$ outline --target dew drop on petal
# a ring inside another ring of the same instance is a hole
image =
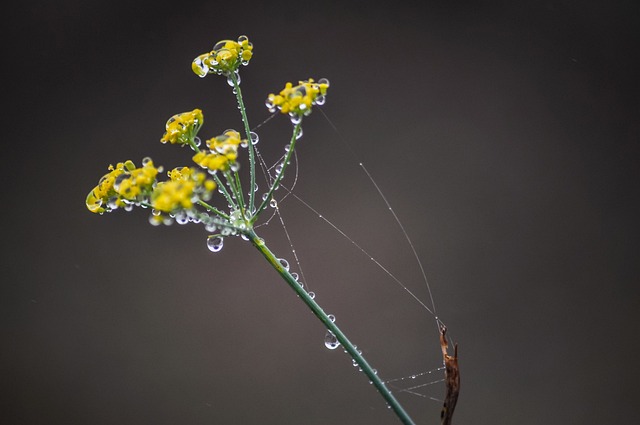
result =
[[[330,331],[328,330],[325,336],[324,340],[325,346],[329,349],[333,350],[339,347],[340,345],[339,341],[338,341],[336,336]]]

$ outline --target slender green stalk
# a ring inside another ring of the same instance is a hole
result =
[[[359,366],[401,421],[406,425],[415,425],[411,418],[379,377],[376,372],[369,364],[362,355],[339,328],[301,286],[297,280],[283,266],[275,255],[271,252],[262,239],[257,236],[252,228],[244,234],[249,238],[252,243],[263,255],[272,266],[289,285],[325,326],[328,330],[332,332],[343,347],[352,358]]]
[[[249,209],[249,214],[253,214],[253,210],[255,205],[255,193],[254,189],[256,184],[255,169],[255,155],[253,143],[251,136],[251,131],[243,100],[241,88],[236,74],[232,72],[231,77],[237,101],[241,114],[248,145],[250,168],[250,176]]]
[[[236,209],[237,205],[232,196],[230,195],[225,186],[218,176],[216,172],[213,175],[214,180],[216,183],[218,188],[222,193],[227,201],[230,207],[231,208]]]
[[[267,193],[262,202],[256,211],[252,218],[252,223],[256,221],[259,215],[266,207],[269,202],[274,191],[278,186],[280,182],[284,176],[284,172],[290,161],[295,148],[296,141],[301,127],[301,121],[295,125],[293,131],[287,154],[282,164],[282,167],[271,186],[268,193]]]
[[[202,200],[198,200],[197,203],[205,208],[209,211],[212,212],[228,221],[230,220],[230,219],[229,215],[228,215]]]
[[[239,208],[243,216],[245,215],[244,200],[240,182],[237,172],[232,172],[228,170],[224,172],[225,178],[237,202]]]

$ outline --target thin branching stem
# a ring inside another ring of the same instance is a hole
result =
[[[255,155],[252,136],[251,138],[251,132],[245,106],[243,100],[241,88],[236,74],[232,73],[230,77],[232,81],[243,123],[248,145],[250,168],[250,181],[249,202],[248,206],[249,212],[252,215],[255,204],[255,193],[253,189],[256,185],[255,168]]]
[[[341,330],[289,272],[269,249],[266,245],[263,239],[257,236],[253,229],[249,229],[245,234],[256,248],[257,248],[272,266],[310,309],[314,314],[324,325],[328,330],[332,332],[346,351],[362,370],[404,425],[414,425],[413,421],[391,392],[362,355]]]
[[[284,176],[284,173],[290,161],[294,151],[296,142],[300,131],[302,121],[301,121],[294,125],[293,131],[287,154],[286,155],[279,172],[275,179],[271,185],[268,192],[265,196],[252,218],[252,223],[256,221],[259,215],[266,207],[270,201],[274,191],[278,186]]]

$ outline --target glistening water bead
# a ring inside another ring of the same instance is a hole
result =
[[[325,333],[324,343],[327,348],[333,350],[339,347],[340,343],[337,339],[337,337],[330,331],[328,329],[326,335]]]
[[[250,132],[250,137],[252,145],[256,145],[258,143],[259,139],[259,138],[258,134],[254,132]]]
[[[221,236],[217,235],[212,235],[214,236],[209,236],[207,240],[207,246],[210,251],[215,252],[219,252],[223,247],[224,240]]]
[[[278,260],[282,266],[285,270],[289,271],[290,266],[287,260],[283,258],[279,259]]]

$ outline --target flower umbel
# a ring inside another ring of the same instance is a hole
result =
[[[168,174],[171,180],[158,183],[151,195],[151,204],[154,209],[167,213],[172,213],[181,209],[191,209],[195,201],[202,199],[206,200],[210,199],[212,191],[216,188],[216,184],[211,180],[207,179],[205,174],[193,168],[185,167],[173,169]]]
[[[305,81],[299,81],[298,86],[293,86],[291,82],[286,83],[285,88],[277,95],[270,93],[265,103],[271,113],[279,109],[281,113],[299,117],[311,114],[312,105],[320,105],[324,104],[327,90],[329,86],[329,81],[323,78],[316,82],[312,79]]]
[[[99,180],[98,185],[91,190],[86,199],[86,205],[89,211],[101,214],[122,207],[126,207],[135,202],[139,202],[143,201],[144,196],[149,194],[153,187],[157,173],[163,169],[161,167],[156,168],[150,158],[144,158],[142,168],[136,168],[133,162],[129,160],[119,163],[115,167],[111,164],[109,167],[110,172],[106,174]]]
[[[237,71],[240,65],[248,65],[249,62],[253,55],[253,46],[246,36],[239,36],[237,41],[227,40],[223,40],[216,43],[210,52],[202,54],[195,58],[192,64],[192,69],[197,76],[204,77],[211,73],[227,75]]]
[[[196,136],[203,123],[203,115],[201,109],[194,109],[193,111],[176,114],[169,119],[166,124],[166,130],[163,136],[160,140],[163,143],[167,143],[184,145],[193,143]]]
[[[202,167],[207,169],[213,172],[218,170],[225,171],[236,164],[239,145],[246,146],[246,140],[242,140],[239,133],[234,130],[226,130],[223,134],[205,141],[210,151],[202,151],[195,154],[192,159],[196,163]]]

